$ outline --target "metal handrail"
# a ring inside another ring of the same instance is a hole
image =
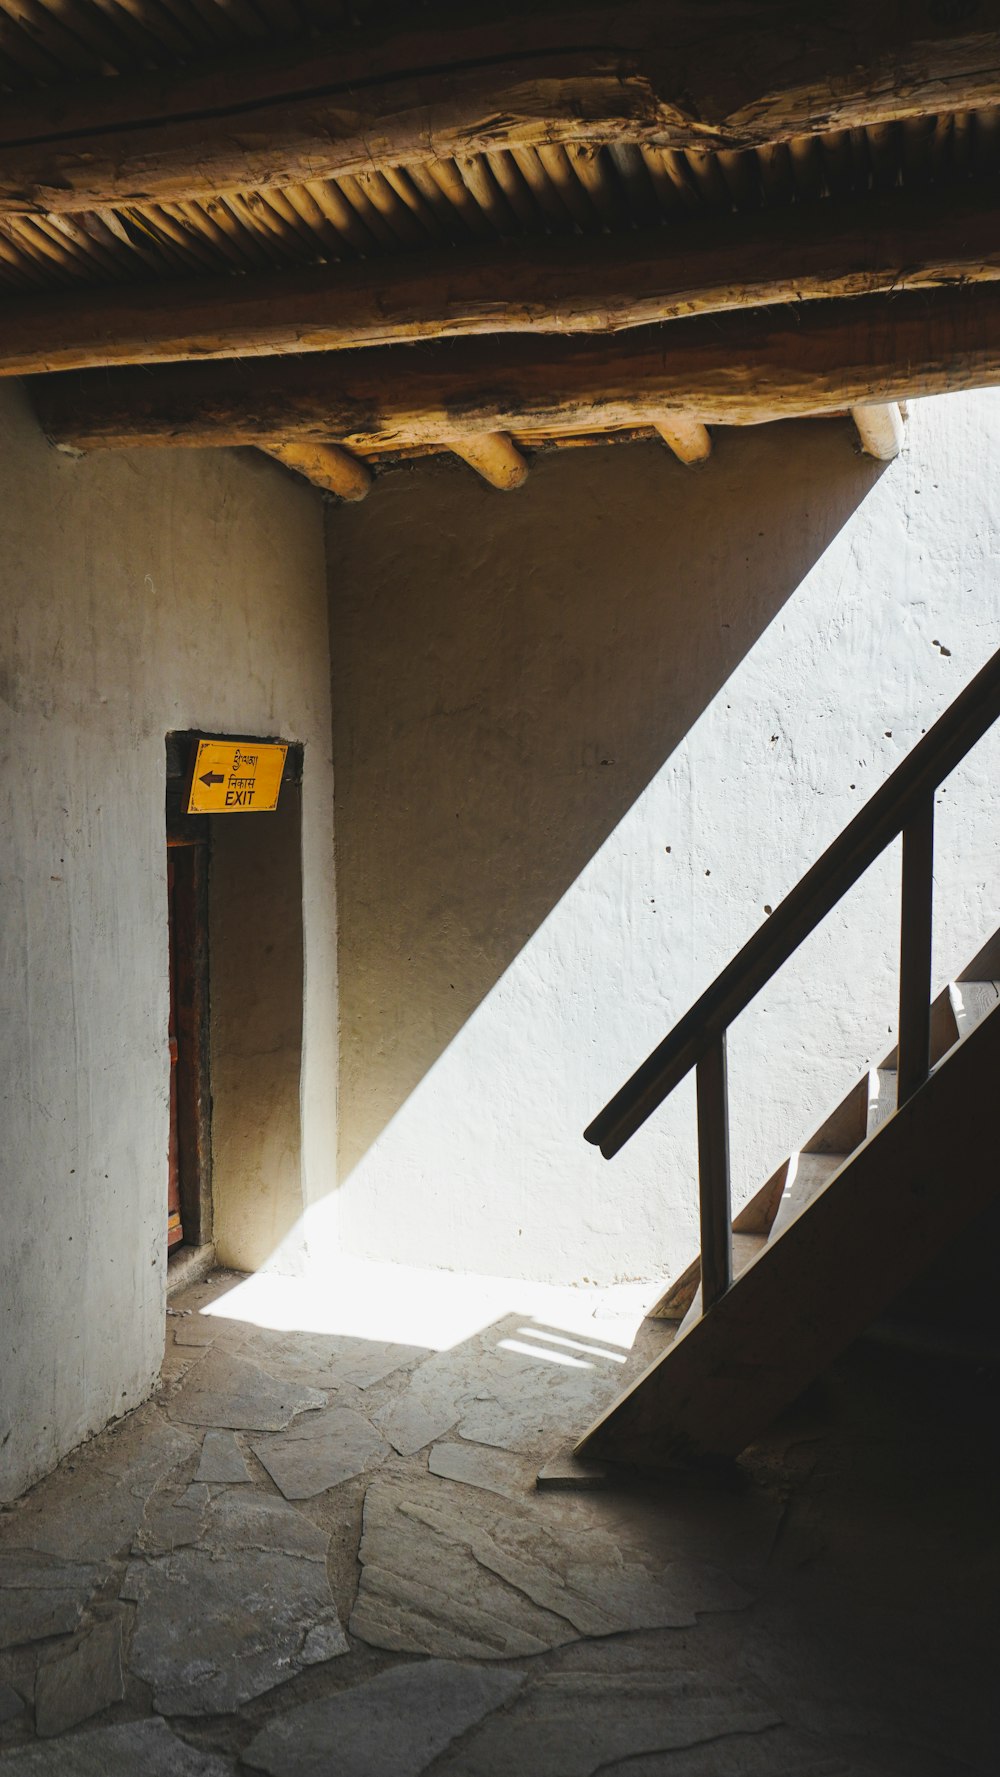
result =
[[[708,1305],[705,1233],[718,1254],[719,1270],[711,1282],[716,1296],[730,1281],[725,1031],[878,856],[902,832],[903,843],[898,1091],[900,1104],[927,1078],[929,1058],[931,934],[934,791],[1000,716],[1000,650],[988,662],[684,1016],[587,1127],[584,1137],[611,1159],[689,1072],[698,1067],[700,1176],[702,1201],[704,1301]]]

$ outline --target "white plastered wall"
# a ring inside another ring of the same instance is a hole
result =
[[[189,728],[284,735],[304,743],[303,858],[305,981],[302,1094],[304,1196],[322,1199],[332,1184],[336,1013],[328,644],[321,506],[318,496],[260,457],[224,451],[113,454],[72,462],[46,446],[19,390],[0,391],[0,568],[4,837],[0,892],[2,926],[0,1344],[0,1498],[12,1497],[86,1435],[146,1396],[162,1361],[169,1061],[164,802],[164,734]]]
[[[610,1165],[580,1139],[583,1128],[1000,644],[1000,397],[990,393],[913,403],[904,454],[888,467],[861,458],[848,420],[723,433],[706,469],[686,472],[655,443],[542,457],[516,495],[496,495],[461,467],[419,466],[383,476],[371,502],[330,515],[341,1003],[341,1227],[346,1246],[365,1255],[561,1281],[675,1274],[694,1250],[697,1211],[690,1081]],[[894,1041],[899,853],[885,857],[732,1030],[730,1048],[734,1191],[743,1200]],[[935,980],[939,985],[1000,921],[996,739],[980,747],[939,800]]]

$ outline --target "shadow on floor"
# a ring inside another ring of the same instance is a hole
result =
[[[173,1302],[161,1389],[152,1401],[79,1451],[0,1519],[0,1772],[209,1777],[261,1770],[280,1777],[511,1777],[590,1777],[616,1770],[633,1777],[956,1777],[996,1769],[989,1633],[996,1593],[994,1382],[986,1373],[860,1344],[725,1476],[619,1477],[595,1492],[537,1493],[538,1463],[587,1423],[646,1356],[634,1295],[564,1290],[563,1314],[510,1311],[464,1325],[453,1301],[451,1346],[317,1330],[315,1302],[290,1326],[295,1290],[276,1288],[268,1326],[267,1286],[219,1274]]]

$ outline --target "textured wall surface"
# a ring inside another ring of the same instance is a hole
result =
[[[305,742],[303,800],[306,990],[303,1055],[306,1196],[326,1193],[333,1136],[335,979],[327,630],[321,510],[317,497],[262,459],[221,451],[108,455],[70,462],[45,445],[20,393],[7,386],[0,399],[0,580],[2,587],[3,862],[0,872],[3,1237],[0,1241],[0,1499],[13,1496],[88,1433],[145,1396],[158,1370],[163,1348],[169,1057],[163,736],[172,728],[277,733]]]
[[[348,1245],[365,1254],[561,1280],[671,1274],[691,1256],[696,1221],[691,1083],[609,1165],[580,1139],[583,1126],[824,849],[997,646],[1000,398],[989,393],[914,404],[904,454],[888,467],[859,457],[850,423],[802,423],[722,435],[706,469],[686,472],[658,444],[568,452],[538,460],[523,490],[501,497],[460,466],[423,465],[384,476],[370,502],[329,516],[340,932],[342,1225]],[[730,1033],[734,1192],[744,1198],[894,1040],[899,855],[889,853]],[[940,983],[998,922],[996,742],[982,747],[940,798],[935,975]]]

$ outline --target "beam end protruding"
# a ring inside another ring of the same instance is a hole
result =
[[[851,416],[856,426],[863,452],[877,460],[891,461],[901,452],[904,436],[904,420],[900,404],[893,402],[881,404],[859,405],[851,407]]]
[[[667,414],[654,421],[656,431],[681,462],[690,466],[696,466],[704,463],[711,457],[712,441],[707,427],[698,420],[687,414]]]
[[[354,502],[365,498],[373,483],[372,471],[367,465],[338,445],[302,441],[294,443],[275,443],[264,447],[267,453],[323,490],[334,493],[343,500]]]
[[[492,486],[505,491],[519,487],[527,477],[529,464],[506,432],[479,434],[451,442],[449,448]]]

